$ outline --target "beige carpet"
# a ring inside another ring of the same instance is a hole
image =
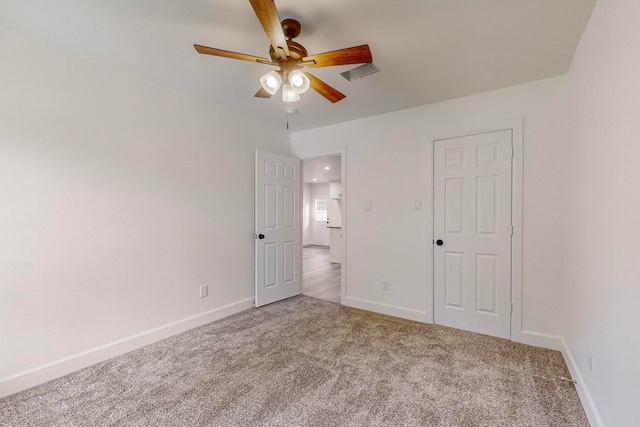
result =
[[[303,296],[258,309],[251,309],[0,400],[0,426],[420,426],[589,426],[573,386],[557,378],[568,373],[560,353],[448,328],[418,323],[343,307],[337,304]]]

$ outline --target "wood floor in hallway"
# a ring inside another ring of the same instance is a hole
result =
[[[330,249],[327,247],[313,246],[303,247],[303,280],[302,293],[308,296],[335,302],[340,303],[341,269],[341,264],[334,263],[330,263]]]

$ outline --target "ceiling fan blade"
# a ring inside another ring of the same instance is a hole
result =
[[[274,0],[249,0],[259,21],[262,25],[269,40],[275,52],[278,52],[280,57],[285,60],[290,54],[286,39]]]
[[[333,103],[335,103],[345,98],[346,96],[324,82],[311,74],[305,71],[305,75],[310,79],[310,87],[317,92]]]
[[[314,65],[308,65],[309,68],[325,67],[332,66],[351,64],[368,63],[372,63],[372,56],[368,45],[362,45],[314,55],[303,58],[302,62],[315,61]]]
[[[272,95],[268,93],[265,89],[261,87],[257,93],[256,92],[255,97],[262,98],[270,98]]]
[[[198,53],[229,58],[243,60],[252,62],[263,63],[271,64],[271,61],[267,60],[267,59],[250,55],[213,48],[194,44],[194,48]]]

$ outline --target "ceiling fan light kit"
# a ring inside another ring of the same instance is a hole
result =
[[[307,50],[300,44],[292,40],[300,34],[301,26],[297,20],[291,19],[280,20],[274,0],[249,0],[249,1],[271,44],[269,53],[270,59],[193,44],[197,53],[236,59],[279,67],[279,71],[274,70],[267,73],[260,78],[261,89],[254,96],[261,98],[269,98],[273,95],[282,87],[282,97],[284,102],[294,102],[300,100],[300,95],[310,88],[317,92],[331,102],[335,103],[345,98],[343,94],[303,69],[353,64],[369,64],[373,61],[368,45],[362,45],[314,55],[308,55]],[[375,70],[367,74],[378,71],[373,65]]]
[[[282,78],[278,72],[273,70],[263,75],[260,79],[260,83],[263,89],[269,93],[270,95],[274,95],[278,90],[282,84]]]
[[[282,98],[284,102],[295,102],[300,100],[300,94],[295,91],[289,83],[285,83],[282,87]]]
[[[299,95],[307,91],[310,86],[310,80],[301,70],[293,70],[286,75],[283,86],[283,80],[280,74],[286,74],[286,72],[272,70],[264,75],[260,79],[260,83],[263,89],[270,95],[274,95],[282,85],[282,98],[284,102],[295,102],[301,99]]]
[[[293,90],[300,94],[305,93],[309,89],[310,85],[310,80],[302,71],[298,70],[293,70],[295,71],[290,72],[288,78],[289,82],[292,86]]]

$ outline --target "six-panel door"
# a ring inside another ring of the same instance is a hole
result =
[[[299,257],[301,230],[300,193],[301,189],[300,178],[300,160],[264,152],[256,151],[256,232],[255,305],[260,306],[300,294],[301,277]]]
[[[511,236],[512,232],[511,209],[512,130],[501,131],[435,141],[434,146],[434,239],[443,241],[441,245],[434,245],[434,322],[439,324],[510,339],[511,287]]]

